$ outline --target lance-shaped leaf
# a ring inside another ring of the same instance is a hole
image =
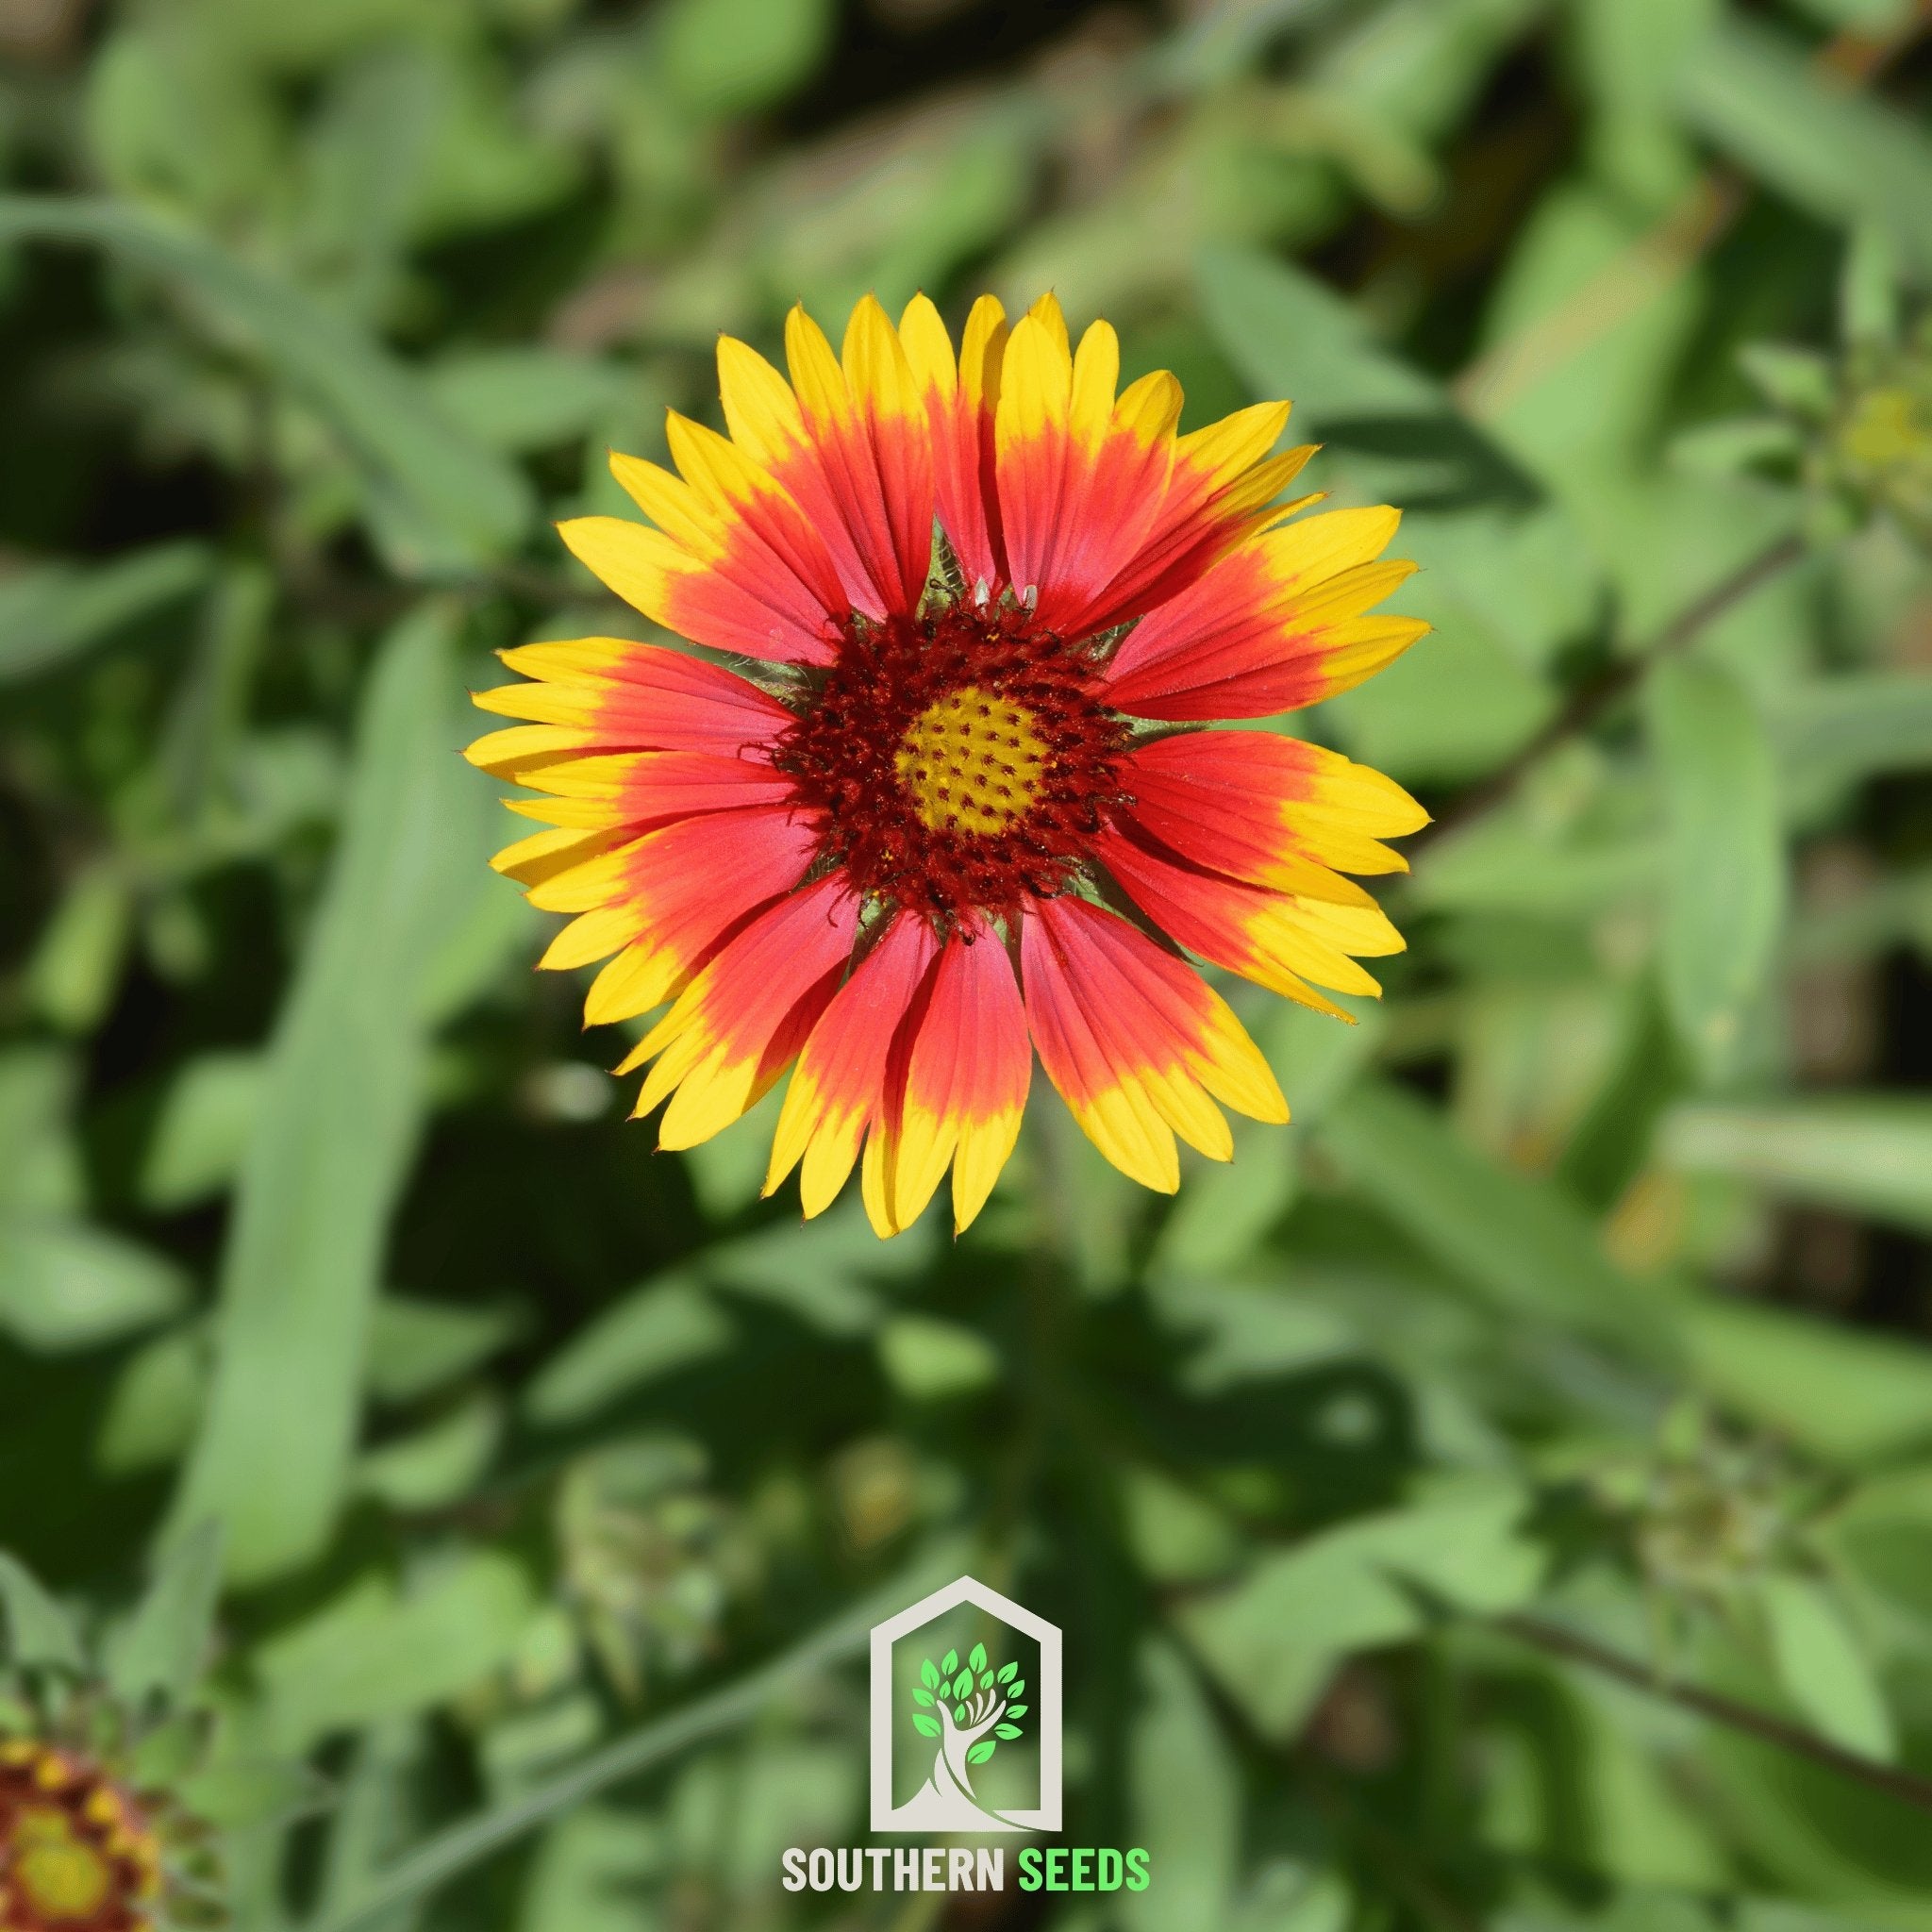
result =
[[[513,464],[457,426],[424,384],[384,349],[286,282],[271,276],[192,231],[132,206],[70,197],[0,196],[0,241],[43,240],[92,244],[158,276],[194,301],[225,331],[239,336],[328,423],[362,468],[379,506],[379,527],[399,568],[437,569],[474,563],[512,544],[530,525],[535,508],[529,489]]]
[[[82,1647],[67,1615],[36,1578],[20,1561],[0,1550],[0,1614],[4,1614],[4,1645],[0,1645],[0,1657],[22,1668],[55,1667],[78,1673],[86,1667]]]
[[[223,1535],[220,1522],[211,1519],[198,1525],[164,1553],[149,1589],[108,1657],[108,1678],[118,1694],[135,1707],[153,1693],[174,1706],[184,1700],[192,1689],[208,1654],[220,1586]]]
[[[346,825],[269,1054],[256,1126],[241,1172],[221,1269],[214,1385],[172,1520],[175,1535],[211,1516],[225,1524],[231,1577],[263,1579],[310,1557],[326,1541],[346,1486],[358,1417],[366,1332],[383,1265],[390,1213],[408,1175],[423,1112],[432,981],[448,935],[461,928],[477,894],[496,889],[478,862],[488,843],[491,806],[448,752],[461,732],[454,713],[459,691],[451,613],[427,605],[399,625],[385,642],[367,688]]]
[[[1734,1058],[1748,1009],[1762,989],[1784,914],[1785,861],[1774,764],[1768,738],[1748,698],[1729,673],[1713,664],[1675,660],[1658,667],[1649,681],[1651,720],[1661,770],[1668,833],[1661,970],[1667,1004],[1676,1028],[1707,1071],[1721,1074]]]

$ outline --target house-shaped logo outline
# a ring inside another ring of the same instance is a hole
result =
[[[874,1832],[901,1832],[923,1828],[903,1821],[914,1805],[893,1806],[893,1713],[892,1651],[896,1641],[961,1604],[969,1603],[1037,1642],[1041,1651],[1036,1702],[1039,1747],[1039,1803],[1035,1807],[1003,1810],[995,1814],[1013,1829],[1051,1832],[1060,1829],[1062,1804],[1062,1636],[1058,1627],[969,1575],[963,1575],[873,1628],[870,1634],[871,1828]]]

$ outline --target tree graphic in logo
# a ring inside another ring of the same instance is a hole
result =
[[[873,1627],[870,1636],[870,1820],[874,1832],[976,1834],[1058,1831],[1062,1820],[1062,1634],[1053,1624],[971,1576],[960,1576]],[[959,1617],[941,1624],[964,1606],[978,1613],[976,1623]],[[1003,1743],[1018,1754],[991,1764]]]
[[[1024,1736],[1019,1722],[1028,1707],[1019,1700],[1026,1689],[1014,1661],[993,1669],[984,1643],[975,1643],[962,1666],[956,1649],[949,1649],[936,1665],[929,1657],[922,1660],[912,1696],[918,1707],[910,1721],[922,1736],[941,1740],[929,1777],[914,1802],[920,1813],[949,1829],[1002,1829],[1006,1822],[981,1808],[973,1790],[972,1768],[991,1761],[1001,1740],[1013,1741]]]

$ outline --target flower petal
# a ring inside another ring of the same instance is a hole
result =
[[[1151,1188],[1172,1193],[1179,1183],[1175,1133],[1211,1158],[1229,1158],[1232,1140],[1212,1097],[1259,1120],[1287,1121],[1288,1109],[1270,1069],[1226,1004],[1192,971],[1124,920],[1074,897],[1030,903],[1022,934],[1025,1006],[1034,1042],[1048,1076],[1092,1141],[1116,1166]]]
[[[936,308],[923,293],[908,304],[898,325],[909,365],[925,406],[933,451],[937,513],[972,590],[981,583],[993,592],[1008,579],[995,468],[995,425],[1002,364],[1008,333],[1004,308],[992,295],[980,296],[968,316],[957,366],[950,339]]]
[[[530,680],[472,694],[479,708],[556,728],[542,760],[558,750],[670,750],[730,755],[773,741],[791,721],[791,713],[744,678],[687,653],[628,640],[595,638],[525,645],[500,653],[505,665]],[[488,737],[469,749],[470,761],[502,776],[515,777],[525,762],[513,746],[495,747]],[[519,736],[511,730],[491,735],[507,741]]]
[[[1354,994],[1379,995],[1380,986],[1351,955],[1384,955],[1403,951],[1403,939],[1364,891],[1333,874],[1324,894],[1280,892],[1252,886],[1194,866],[1113,826],[1096,841],[1096,854],[1150,920],[1190,951],[1307,1006],[1348,1019],[1346,1012],[1313,991],[1307,982]]]
[[[881,1237],[899,1232],[918,1218],[951,1163],[956,1234],[975,1220],[1017,1140],[1032,1070],[1024,1011],[1008,951],[996,931],[982,920],[954,928],[933,972],[925,999],[914,1008],[888,1070],[885,1110],[867,1143],[864,1188],[868,1214]]]
[[[622,1063],[620,1074],[655,1060],[632,1114],[640,1118],[671,1097],[659,1129],[659,1146],[675,1150],[699,1144],[739,1118],[767,1091],[797,1055],[839,987],[852,950],[860,902],[836,874],[788,896],[754,918],[691,979],[674,1006]]]
[[[1108,588],[1135,557],[1155,523],[1167,489],[1181,400],[1180,385],[1165,371],[1142,378],[1116,399],[1120,348],[1111,325],[1097,321],[1083,335],[1077,355],[1069,355],[1056,304],[1050,319],[1036,311],[1015,327],[1004,356],[996,417],[996,455],[1000,502],[1011,583],[1034,603],[1041,625],[1070,637],[1086,636]]]
[[[788,1089],[776,1129],[763,1192],[769,1196],[802,1159],[801,1194],[806,1218],[817,1216],[838,1195],[856,1162],[867,1130],[879,1115],[888,1061],[896,1035],[938,950],[938,942],[924,919],[899,915],[841,988],[811,1032]]]
[[[643,752],[583,757],[531,772],[525,782],[562,802],[560,823],[583,826],[631,825],[639,829],[709,811],[785,802],[793,795],[793,783],[766,760],[686,752]],[[525,808],[535,817],[545,808]]]
[[[1186,860],[1251,883],[1321,894],[1320,869],[1368,874],[1407,870],[1407,861],[1379,838],[1417,830],[1428,816],[1392,779],[1324,748],[1264,731],[1186,732],[1142,743],[1124,761],[1121,782],[1134,801],[1126,815]]]
[[[898,335],[873,296],[856,308],[846,333],[842,363],[801,306],[787,318],[786,340],[791,385],[745,344],[724,338],[718,348],[721,389],[733,441],[788,491],[818,531],[832,558],[849,605],[874,618],[912,612],[923,593],[930,559],[934,494],[933,463],[925,408]]]
[[[1143,616],[1106,668],[1109,702],[1136,715],[1176,721],[1269,715],[1312,704],[1371,675],[1428,629],[1421,621],[1363,615],[1413,572],[1412,563],[1375,561],[1395,532],[1400,513],[1387,507],[1333,511],[1282,525],[1241,542],[1191,584]]]
[[[1153,525],[1135,558],[1113,585],[1093,622],[1101,629],[1144,615],[1197,579],[1217,558],[1241,541],[1316,498],[1278,506],[1276,499],[1314,454],[1316,445],[1301,445],[1273,457],[1269,454],[1289,419],[1289,403],[1257,404],[1177,440],[1168,487]]]
[[[615,954],[591,988],[586,1003],[586,1024],[603,1024],[642,1013],[677,992],[740,923],[797,885],[817,847],[816,830],[787,807],[757,807],[686,819],[585,859],[535,884],[529,896],[540,908],[579,913],[557,937],[540,963],[546,968],[575,967]]]
[[[836,654],[835,619],[746,524],[718,525],[714,540],[701,548],[689,547],[662,530],[608,515],[568,519],[557,526],[567,547],[609,589],[655,623],[706,646],[770,660],[828,663]]]

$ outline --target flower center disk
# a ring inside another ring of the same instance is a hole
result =
[[[955,828],[979,837],[1003,831],[1030,809],[1052,757],[1030,708],[971,684],[932,704],[916,718],[901,742],[894,765],[922,822],[935,831]]]
[[[1008,604],[987,608],[959,604],[913,619],[850,623],[837,661],[777,748],[776,764],[794,780],[800,804],[820,817],[823,857],[845,868],[858,891],[942,922],[968,911],[1010,914],[1025,894],[1049,897],[1067,891],[1121,797],[1117,768],[1127,744],[1127,725],[1101,703],[1098,667],[1090,653],[1033,623],[1031,613]]]

